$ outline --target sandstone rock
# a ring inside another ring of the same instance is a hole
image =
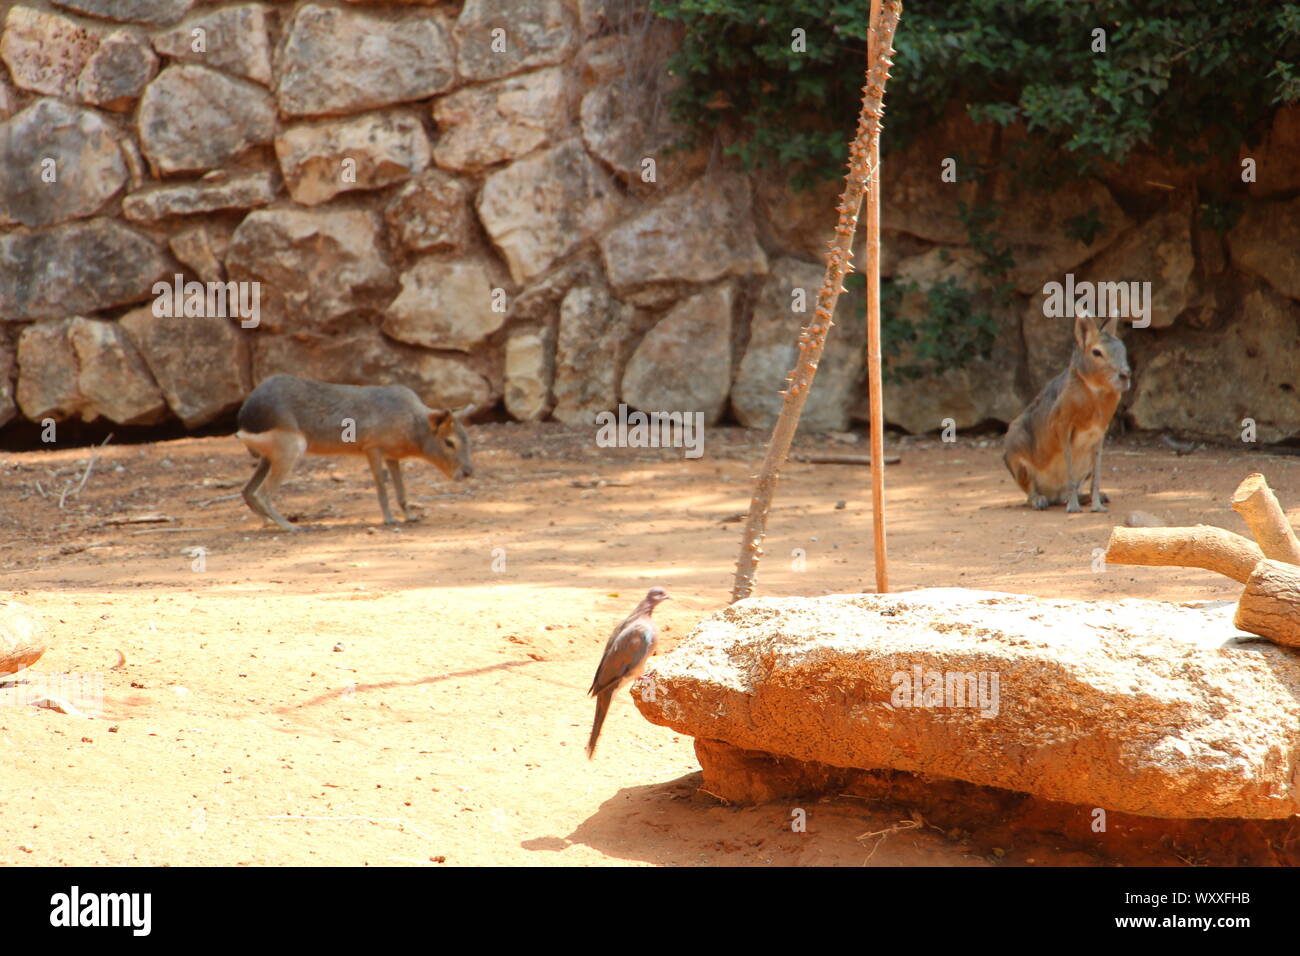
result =
[[[1283,818],[1300,810],[1300,786],[1294,773],[1300,736],[1300,661],[1285,649],[1265,645],[1237,646],[1231,606],[1192,606],[1133,600],[1114,602],[1051,600],[960,589],[933,589],[899,594],[744,600],[701,622],[691,636],[656,662],[655,693],[632,695],[646,719],[684,734],[782,758],[841,768],[890,768],[1025,792],[1048,799],[1155,817]],[[727,792],[729,781],[704,778],[711,793]]]
[[[310,3],[299,8],[288,29],[280,60],[277,93],[281,113],[288,116],[348,113],[431,96],[450,88],[455,81],[454,52],[442,17],[420,10],[379,16],[366,12],[325,7]]]
[[[754,235],[749,185],[743,177],[729,174],[702,179],[606,233],[599,243],[610,283],[616,293],[645,284],[668,281],[708,282],[729,276],[767,273],[767,260]]]
[[[960,288],[973,292],[974,305],[987,308],[994,327],[994,341],[988,358],[971,355],[963,365],[914,378],[891,379],[884,390],[886,421],[915,434],[942,429],[945,419],[952,419],[955,428],[968,428],[990,420],[1010,422],[1026,404],[1016,381],[1024,350],[1021,339],[1020,315],[1014,308],[998,309],[986,280],[978,271],[980,259],[971,249],[945,249],[941,247],[899,262],[894,278],[915,288],[903,296],[896,319],[915,326],[925,320],[929,312],[928,292],[937,284],[951,280]],[[916,363],[912,348],[904,343],[891,365],[906,366]],[[864,390],[859,392],[861,403],[855,411],[859,418],[867,418],[870,410]]]
[[[14,350],[0,337],[0,427],[4,426],[17,415],[18,411],[15,399],[16,358]]]
[[[157,73],[159,62],[157,57],[142,38],[130,30],[120,29],[107,34],[78,76],[77,95],[84,102],[121,112],[130,110],[146,85]]]
[[[637,322],[637,314],[634,308],[612,298],[607,288],[597,283],[572,285],[561,301],[557,337],[553,393],[554,401],[553,418],[566,424],[593,424],[595,413],[614,408],[618,403],[621,364],[625,358],[624,352]]]
[[[522,285],[544,273],[556,261],[608,226],[620,208],[618,193],[610,177],[586,154],[578,140],[570,140],[556,147],[518,161],[487,178],[477,199],[480,220],[506,259],[515,282]]]
[[[1256,160],[1256,181],[1247,187],[1252,198],[1263,198],[1300,190],[1300,105],[1281,106],[1274,115],[1270,131],[1259,149],[1254,151],[1243,149],[1242,158],[1250,157]]]
[[[167,416],[167,404],[137,350],[121,327],[115,322],[76,317],[71,322],[68,339],[75,353],[79,369],[78,389],[87,402],[89,413],[125,425],[151,425],[161,421]]]
[[[929,241],[955,245],[969,243],[968,232],[959,215],[960,203],[974,206],[977,200],[975,171],[959,164],[954,169],[956,181],[948,184],[941,179],[946,160],[957,160],[959,155],[988,156],[993,144],[993,124],[974,124],[963,109],[948,112],[901,150],[893,149],[886,135],[881,174],[889,187],[881,192],[881,229],[904,232]],[[834,225],[834,207],[843,184],[839,181],[819,184],[816,191],[817,201],[813,207],[823,223],[821,230],[828,232]],[[822,238],[818,254],[825,254],[825,243],[832,237],[828,234]]]
[[[435,162],[441,167],[460,170],[473,170],[522,156],[547,143],[553,131],[564,123],[568,92],[563,68],[550,67],[481,86],[468,87],[435,100],[433,114],[441,134],[434,152]]]
[[[367,211],[343,209],[307,210],[285,208],[253,211],[242,221],[231,240],[225,264],[231,280],[262,281],[262,312],[265,328],[275,332],[291,318],[295,328],[323,324],[357,310],[386,303],[396,289],[396,277],[380,246],[380,224],[377,216]]]
[[[1029,297],[1022,315],[1022,336],[1024,341],[1029,385],[1036,394],[1053,378],[1068,366],[1074,348],[1073,319],[1066,317],[1051,318],[1043,315],[1043,295]],[[1130,333],[1121,327],[1122,338],[1126,338]]]
[[[7,173],[0,177],[0,221],[33,226],[44,226],[91,215],[103,206],[125,183],[128,172],[113,129],[93,111],[69,105],[54,99],[42,98],[7,121],[0,122],[0,168]]]
[[[385,210],[387,225],[403,247],[412,252],[461,251],[469,242],[474,230],[473,214],[470,205],[472,190],[466,182],[435,168],[429,168],[404,185],[389,202]]]
[[[429,164],[430,150],[427,136],[418,118],[408,111],[392,111],[349,118],[300,124],[284,130],[275,140],[275,150],[290,194],[297,203],[310,206],[318,205],[345,191],[378,189],[409,178],[423,170]]]
[[[73,319],[62,319],[56,321],[36,323],[26,327],[18,337],[17,359],[19,370],[16,393],[17,403],[25,417],[36,423],[49,418],[59,421],[85,414],[88,403],[79,388],[79,370],[75,353],[70,343],[68,335]]]
[[[559,63],[569,58],[578,45],[577,22],[565,0],[467,0],[455,26],[459,72],[468,79],[481,81],[499,78],[531,68]]]
[[[0,603],[0,676],[14,674],[31,666],[43,655],[47,648],[46,627],[31,609],[15,602],[5,601]]]
[[[504,401],[507,412],[519,421],[538,421],[545,418],[550,402],[551,387],[554,377],[553,333],[547,327],[522,327],[511,331],[506,343]]]
[[[29,232],[18,232],[0,235],[0,316],[7,318],[51,318],[95,311],[142,301],[150,296],[154,282],[170,270],[168,259],[150,240],[121,223],[106,219],[96,219]]]
[[[647,333],[629,360],[622,382],[622,398],[629,406],[645,412],[703,412],[706,424],[716,423],[724,409],[731,382],[731,342],[732,316],[735,294],[733,283],[723,282],[686,299],[673,308]]]
[[[269,93],[252,83],[232,78],[206,67],[194,65],[173,65],[164,70],[146,87],[138,113],[139,133],[143,152],[153,168],[162,174],[203,171],[221,166],[253,145],[270,142],[274,136],[275,108]]]
[[[201,64],[241,76],[269,87],[272,80],[272,57],[268,31],[270,18],[268,6],[258,3],[249,3],[202,12],[170,30],[153,35],[153,46],[160,53],[176,60]],[[203,50],[194,50],[196,29],[201,31]]]
[[[669,151],[681,136],[681,131],[672,123],[668,108],[668,98],[655,88],[624,83],[609,83],[590,90],[581,101],[580,116],[582,136],[589,150],[633,185],[650,182],[658,186],[672,186],[684,180],[687,172],[698,166],[689,155]],[[653,180],[644,178],[649,174],[648,160],[653,160]]]
[[[130,194],[123,200],[122,211],[125,218],[135,221],[154,221],[169,216],[181,216],[228,209],[242,209],[265,206],[276,198],[276,182],[271,172],[259,171],[212,182],[202,181],[157,186]]]
[[[797,364],[799,330],[813,319],[824,271],[822,266],[790,258],[775,259],[754,307],[748,343],[731,391],[731,406],[737,420],[745,427],[767,429],[774,424],[784,401],[778,393],[786,387],[786,376]],[[836,306],[836,319],[800,419],[800,429],[812,431],[842,431],[849,426],[851,406],[864,386],[863,377],[865,340],[864,295],[842,292]],[[795,311],[797,293],[802,295],[803,312]]]
[[[226,281],[224,262],[233,230],[210,223],[203,223],[173,234],[169,240],[169,246],[174,256],[204,282]]]
[[[1288,253],[1300,239],[1300,198],[1284,202],[1248,203],[1237,224],[1226,235],[1229,252],[1233,265],[1246,273],[1263,278],[1278,291],[1293,299],[1300,299],[1300,272],[1295,267],[1295,256]]]
[[[602,280],[598,265],[588,257],[580,256],[553,270],[513,298],[510,304],[509,318],[512,323],[530,322],[546,324],[549,328],[557,325],[560,305],[564,297],[573,286],[580,284],[590,286],[599,284]]]
[[[1127,340],[1137,380],[1129,413],[1137,428],[1172,431],[1197,437],[1228,442],[1241,441],[1245,418],[1255,421],[1258,442],[1275,442],[1300,434],[1300,306],[1262,286],[1247,292],[1232,323],[1222,332],[1181,331],[1165,333],[1158,339],[1149,332],[1134,330]]]
[[[1046,281],[1063,281],[1064,275],[1105,249],[1132,224],[1103,184],[1091,179],[1074,179],[1048,194],[1026,194],[1016,191],[1018,184],[1006,183],[997,199],[1002,211],[993,226],[1010,248],[1015,263],[1008,273],[1018,292],[1040,295]],[[1095,215],[1099,227],[1089,244],[1068,236],[1066,231],[1073,219]]]
[[[9,68],[14,81],[19,87],[48,95],[70,99],[75,97],[79,76],[98,48],[105,31],[100,28],[81,24],[57,13],[16,5],[9,9],[0,43],[0,56]]]
[[[1095,282],[1150,282],[1152,297],[1149,319],[1153,329],[1169,327],[1190,303],[1194,292],[1194,274],[1196,266],[1191,237],[1193,207],[1191,202],[1183,201],[1151,217],[1139,226],[1122,236],[1083,269],[1079,278]],[[1037,298],[1042,301],[1041,288]]]
[[[233,321],[218,317],[157,317],[150,306],[126,314],[119,321],[142,356],[172,410],[187,428],[197,428],[238,407],[250,390],[247,348]]]
[[[638,4],[630,3],[626,0],[578,0],[579,18],[583,37],[591,37],[603,33],[623,29],[635,13],[640,12]]]
[[[172,24],[183,17],[198,0],[53,0],[57,6],[101,18],[118,21],[125,21],[164,26]]]
[[[419,261],[401,276],[402,291],[388,308],[382,329],[390,336],[401,341],[430,348],[449,349],[468,352],[502,326],[506,317],[505,295],[494,295],[494,284],[488,270],[479,262],[452,262],[426,258]]]
[[[258,335],[254,344],[254,376],[257,381],[279,372],[347,384],[402,384],[413,389],[428,406],[436,408],[460,408],[472,403],[481,408],[495,400],[490,382],[462,361],[391,341],[372,326],[363,325],[330,335],[307,332],[291,335]]]

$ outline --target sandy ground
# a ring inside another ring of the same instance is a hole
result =
[[[728,599],[740,528],[765,436],[737,430],[711,430],[702,460],[684,460],[679,450],[597,449],[590,433],[549,426],[487,425],[474,428],[476,476],[455,486],[424,463],[407,465],[408,485],[426,515],[420,523],[384,528],[364,461],[309,459],[278,497],[281,509],[307,528],[293,536],[261,527],[236,494],[252,464],[234,437],[103,448],[82,492],[58,499],[85,472],[88,448],[0,455],[0,568],[8,597],[36,609],[49,624],[50,650],[33,671],[103,681],[102,708],[84,719],[30,706],[0,705],[0,864],[307,865],[906,864],[1108,863],[1104,853],[1053,834],[994,836],[897,825],[913,816],[909,807],[833,796],[807,805],[807,832],[792,832],[790,806],[727,807],[702,795],[691,741],[644,722],[627,699],[616,700],[594,761],[583,755],[593,707],[585,694],[608,631],[654,583],[676,596],[657,613],[667,646]],[[1002,467],[996,440],[890,442],[903,459],[888,470],[889,545],[894,590],[951,584],[1052,596],[1232,599],[1237,586],[1208,572],[1137,568],[1092,569],[1092,553],[1128,511],[1142,508],[1174,524],[1210,523],[1245,531],[1225,502],[1242,476],[1262,470],[1285,504],[1300,506],[1298,461],[1243,449],[1207,448],[1183,458],[1148,437],[1116,442],[1105,466],[1112,514],[1030,512]],[[872,588],[869,474],[865,468],[791,463],[779,491],[758,592],[767,595],[834,593]],[[822,437],[799,449],[866,452]]]

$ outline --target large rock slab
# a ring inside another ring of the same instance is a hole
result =
[[[584,150],[579,140],[574,139],[538,154],[519,160],[487,178],[480,192],[477,207],[482,224],[507,261],[515,283],[523,285],[545,272],[553,263],[605,228],[619,212],[620,200],[614,181]]]
[[[250,390],[247,347],[233,320],[212,316],[188,317],[157,317],[150,307],[143,307],[124,315],[119,322],[144,360],[172,410],[187,428],[198,428],[240,405]]]
[[[5,601],[0,603],[0,676],[13,674],[31,666],[43,655],[47,647],[46,627],[31,609],[15,602]]]
[[[309,331],[292,335],[258,335],[254,342],[253,369],[256,382],[276,373],[292,374],[330,382],[360,385],[403,384],[415,391],[426,404],[435,408],[460,408],[472,403],[482,407],[490,404],[497,398],[488,379],[463,361],[393,341],[371,325],[361,325],[330,334],[320,334]]]
[[[155,425],[167,417],[168,405],[141,356],[122,327],[116,322],[75,317],[68,331],[68,340],[75,353],[79,371],[77,385],[91,412],[122,425]]]
[[[69,332],[74,319],[35,323],[26,327],[18,337],[17,358],[19,370],[16,393],[18,406],[29,420],[39,422],[47,418],[60,421],[79,416],[90,419],[95,416],[88,411],[88,403],[79,386],[79,368],[76,355],[69,340]]]
[[[379,16],[368,12],[340,9],[309,3],[299,8],[288,28],[280,58],[277,91],[280,112],[286,116],[335,115],[430,97],[451,87],[455,81],[454,53],[443,18],[424,11],[394,12]]]
[[[505,378],[503,399],[506,411],[518,421],[537,421],[544,418],[550,406],[551,387],[554,377],[554,334],[549,327],[521,327],[512,329],[506,343],[504,368]]]
[[[389,306],[382,328],[390,336],[401,341],[430,348],[470,351],[503,325],[507,316],[504,294],[494,295],[495,284],[485,263],[474,261],[449,261],[427,258],[418,261],[401,276],[402,290]]]
[[[0,41],[0,56],[8,67],[14,81],[19,87],[48,95],[70,99],[75,97],[79,77],[98,47],[106,31],[96,26],[83,24],[54,12],[44,11],[17,4],[8,11]]]
[[[138,302],[150,297],[153,284],[171,269],[168,258],[151,240],[117,221],[102,218],[29,232],[16,232],[0,236],[0,317],[7,319],[65,317]]]
[[[779,392],[787,386],[786,376],[796,365],[800,329],[812,321],[824,273],[823,266],[791,258],[774,259],[754,307],[749,340],[731,391],[731,405],[737,420],[745,427],[767,429],[773,425],[784,403]],[[800,428],[811,431],[844,430],[849,426],[851,409],[862,386],[865,340],[864,295],[842,292],[836,305],[836,318],[800,419]],[[804,311],[795,311],[801,303]]]
[[[1300,241],[1300,198],[1288,201],[1268,203],[1258,202],[1248,203],[1238,223],[1225,236],[1233,265],[1244,272],[1265,279],[1278,291],[1292,299],[1300,299],[1300,269],[1296,268],[1295,256],[1291,253]]]
[[[405,249],[415,252],[459,251],[469,244],[476,229],[471,206],[472,188],[466,181],[431,167],[401,187],[385,206],[385,218],[391,232]]]
[[[44,97],[0,125],[0,168],[6,172],[0,178],[0,223],[20,223],[27,226],[43,226],[89,216],[102,207],[127,181],[127,167],[114,130],[96,112]]]
[[[1055,600],[961,589],[933,589],[900,594],[744,600],[701,622],[690,637],[656,662],[653,692],[632,695],[645,718],[698,739],[831,767],[904,770],[1033,794],[1037,797],[1147,816],[1169,818],[1283,818],[1300,812],[1300,657],[1288,649],[1262,643],[1237,644],[1231,605],[1194,606],[1135,600],[1111,602]]]
[[[647,413],[703,413],[705,424],[713,424],[722,416],[731,384],[731,354],[732,318],[735,296],[734,284],[727,280],[684,300],[669,310],[643,338],[629,360],[622,381],[622,399],[631,407]]]
[[[260,281],[262,322],[268,330],[277,331],[292,317],[298,327],[325,323],[354,311],[387,303],[396,290],[397,278],[386,257],[380,241],[381,226],[377,214],[355,209],[279,209],[255,210],[244,219],[231,238],[225,264],[230,280]]]
[[[344,191],[378,189],[407,179],[425,169],[431,160],[428,138],[419,119],[406,109],[347,118],[304,123],[287,128],[276,137],[275,150],[290,194],[297,203],[310,206],[319,205]]]
[[[551,67],[480,86],[469,87],[439,98],[434,102],[433,111],[440,133],[433,160],[441,167],[457,170],[475,170],[520,157],[547,143],[553,133],[565,120],[568,96],[565,71],[558,67]]]
[[[1148,318],[1151,328],[1167,328],[1191,304],[1195,291],[1195,273],[1196,265],[1191,232],[1195,208],[1191,202],[1181,202],[1152,216],[1140,225],[1122,236],[1084,267],[1078,279],[1096,282],[1150,282],[1151,299]],[[1037,300],[1042,303],[1041,288]]]
[[[654,283],[673,282],[705,283],[730,276],[767,273],[768,263],[754,233],[750,187],[743,176],[727,174],[702,179],[606,233],[599,244],[611,285],[617,293]]]
[[[626,349],[638,324],[638,313],[635,308],[612,297],[605,284],[586,276],[570,286],[560,299],[553,387],[554,407],[552,416],[565,424],[593,424],[595,413],[615,408],[618,403],[621,369],[626,360]]]
[[[53,0],[57,6],[96,17],[117,21],[126,21],[161,26],[169,25],[181,19],[195,4],[198,0]]]
[[[1247,187],[1252,198],[1263,198],[1284,193],[1291,193],[1300,188],[1300,105],[1281,106],[1274,114],[1271,129],[1256,151],[1242,150],[1242,158],[1250,156],[1256,160],[1256,180]]]
[[[161,185],[132,193],[124,199],[121,211],[128,220],[149,222],[171,216],[180,216],[232,209],[243,209],[264,206],[275,200],[277,187],[274,176],[268,171],[257,171],[246,174],[220,177],[213,180]]]
[[[275,106],[270,94],[259,86],[203,66],[186,64],[169,66],[146,87],[137,115],[142,152],[155,170],[164,175],[182,172],[198,172],[220,167],[252,146],[271,142],[275,128]]]
[[[170,30],[155,34],[152,39],[153,45],[158,52],[175,60],[202,64],[244,77],[269,87],[272,79],[272,55],[269,37],[269,7],[258,2],[201,12]],[[196,50],[196,30],[201,31],[202,49]]]
[[[1141,330],[1134,330],[1127,338],[1132,364],[1138,372],[1129,413],[1137,428],[1172,431],[1206,439],[1233,443],[1241,441],[1245,418],[1254,421],[1257,442],[1277,442],[1300,434],[1300,334],[1300,306],[1263,285],[1246,292],[1230,325],[1221,331],[1176,331],[1157,341]]]
[[[131,109],[146,85],[157,73],[159,60],[143,38],[131,30],[119,29],[108,34],[86,64],[77,80],[77,95],[85,102],[118,112],[125,112]]]
[[[578,25],[569,5],[562,0],[467,0],[455,26],[459,71],[466,78],[479,81],[500,78],[523,70],[563,62],[576,50],[578,42]]]

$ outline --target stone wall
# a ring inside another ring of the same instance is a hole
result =
[[[621,401],[648,411],[703,411],[707,418],[766,428],[773,418],[799,325],[812,311],[839,183],[796,194],[778,174],[742,175],[715,146],[680,152],[666,106],[673,78],[661,67],[675,39],[637,0],[202,3],[194,0],[0,0],[0,424],[70,418],[149,426],[175,419],[191,429],[229,416],[256,381],[280,371],[343,382],[405,382],[432,405],[499,404],[515,419],[584,422]],[[1297,112],[1283,111],[1263,148],[1243,218],[1225,237],[1198,226],[1197,181],[1142,156],[1105,178],[1073,181],[1027,203],[1012,203],[1003,227],[1016,255],[1016,307],[1001,313],[997,355],[942,376],[887,389],[887,418],[909,431],[1010,419],[1068,354],[1068,327],[1042,319],[1040,286],[1063,273],[1156,281],[1154,328],[1128,334],[1137,372],[1130,410],[1136,425],[1231,437],[1244,414],[1257,418],[1264,441],[1300,432],[1300,402],[1292,378],[1300,353],[1300,275],[1291,258],[1300,224]],[[939,181],[942,158],[988,145],[989,134],[955,118],[888,162],[883,273],[927,285],[950,275],[977,289],[981,280],[956,209],[977,187]],[[815,428],[841,429],[863,414],[861,295],[845,295],[805,418]],[[259,293],[256,327],[206,300],[179,316],[158,315],[156,283],[235,283]],[[1094,209],[1101,227],[1089,245],[1064,238],[1065,222]],[[921,298],[910,295],[903,313],[915,319]]]

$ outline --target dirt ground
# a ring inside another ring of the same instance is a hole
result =
[[[28,706],[0,706],[0,864],[305,865],[910,864],[977,865],[1113,862],[1086,834],[967,832],[907,824],[914,807],[838,796],[810,802],[806,833],[792,832],[790,806],[727,807],[702,795],[691,741],[644,722],[626,697],[615,701],[594,761],[582,752],[594,708],[585,694],[608,631],[654,583],[676,597],[656,614],[667,646],[728,600],[741,523],[766,435],[726,429],[709,431],[703,459],[685,461],[680,450],[597,449],[590,430],[491,423],[473,428],[476,476],[455,486],[426,464],[407,465],[408,484],[425,520],[385,529],[364,460],[308,459],[277,501],[306,531],[290,535],[263,528],[236,495],[252,462],[233,436],[102,448],[80,494],[89,448],[0,454],[0,567],[7,597],[37,610],[49,625],[50,649],[33,671],[103,679],[102,709],[82,718]],[[903,460],[887,470],[892,588],[957,585],[1051,596],[1235,599],[1238,586],[1207,571],[1113,567],[1095,574],[1092,553],[1130,510],[1148,510],[1172,524],[1210,523],[1245,531],[1225,502],[1246,473],[1264,471],[1285,505],[1300,506],[1300,464],[1295,459],[1235,448],[1204,448],[1183,458],[1148,436],[1117,441],[1107,454],[1104,485],[1113,497],[1110,514],[1029,511],[1002,466],[996,439],[890,441]],[[790,463],[778,492],[758,594],[813,595],[873,588],[869,471],[863,467]],[[865,443],[802,439],[797,450],[866,453]],[[1186,862],[1174,846],[1163,863]]]

